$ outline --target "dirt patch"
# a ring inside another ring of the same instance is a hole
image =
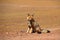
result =
[[[17,32],[10,32],[0,33],[0,40],[60,40],[60,36],[59,38],[60,34],[59,30],[60,30],[60,29],[57,29],[53,31],[50,32],[52,33],[41,33],[43,34],[31,33],[33,34],[25,33],[24,31],[22,32],[23,31]],[[52,29],[51,28],[51,30],[52,30]]]

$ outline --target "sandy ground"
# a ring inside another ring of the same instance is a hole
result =
[[[60,28],[53,28],[55,29],[50,29],[51,32],[49,33],[43,33],[39,34],[35,33],[30,34],[25,32],[26,31],[14,32],[10,32],[0,33],[0,40],[60,40],[60,30],[59,32]]]
[[[38,0],[27,0],[25,1],[21,0],[1,0],[0,3],[0,40],[60,40],[60,4],[59,6],[60,2],[59,0],[40,0],[42,1]],[[34,14],[35,18],[41,26],[42,28],[46,28],[50,30],[52,32],[50,33],[41,33],[43,34],[31,33],[33,34],[26,33],[27,26],[26,21],[27,13],[29,13]]]

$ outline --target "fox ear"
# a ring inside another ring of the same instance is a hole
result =
[[[34,16],[34,14],[31,15]]]
[[[29,12],[27,15],[30,16]]]

